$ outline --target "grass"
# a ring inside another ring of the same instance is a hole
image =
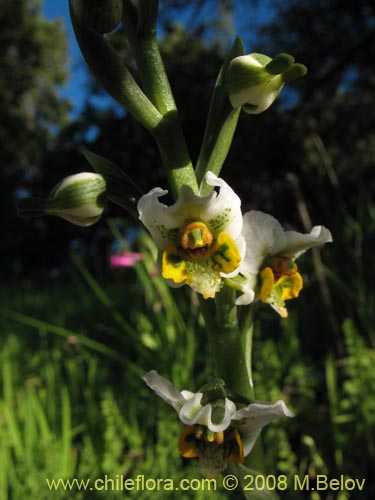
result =
[[[130,479],[142,475],[147,478],[201,478],[196,462],[182,460],[177,453],[177,441],[181,428],[174,411],[147,389],[140,376],[149,369],[156,369],[181,388],[198,389],[212,373],[203,325],[195,302],[184,289],[172,290],[155,273],[155,254],[149,239],[142,236],[143,262],[102,286],[97,282],[77,256],[73,257],[77,271],[72,281],[67,283],[23,284],[1,290],[0,365],[0,499],[5,500],[22,500],[26,498],[51,499],[120,498],[125,492],[49,490],[46,479],[87,479],[124,477]],[[374,353],[360,334],[354,322],[349,318],[341,325],[340,334],[345,345],[345,357],[338,359],[331,350],[316,350],[312,356],[308,341],[303,334],[302,307],[293,305],[289,320],[279,324],[267,309],[260,309],[255,332],[254,353],[256,399],[272,401],[283,398],[296,413],[296,417],[287,422],[280,421],[264,430],[262,434],[266,470],[271,474],[306,475],[327,474],[331,479],[341,474],[354,478],[367,477],[366,492],[300,492],[280,492],[281,499],[338,500],[354,500],[369,497],[375,493],[370,477],[370,468],[375,458],[374,441],[375,390],[373,373]],[[172,491],[126,491],[128,498],[175,498]],[[212,492],[197,490],[180,493],[178,498],[204,500],[213,498]],[[218,500],[241,497],[219,490],[214,495]]]

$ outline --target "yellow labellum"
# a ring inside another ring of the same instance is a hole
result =
[[[166,279],[172,280],[175,284],[186,283],[205,298],[213,298],[220,289],[222,280],[221,273],[229,274],[237,269],[241,260],[241,257],[235,243],[227,233],[219,233],[215,240],[211,240],[211,232],[205,233],[207,227],[204,223],[196,222],[192,222],[187,225],[182,233],[180,242],[187,248],[182,248],[172,243],[167,246],[162,255],[162,276]]]
[[[269,265],[260,271],[261,284],[260,293],[260,299],[264,302],[268,303],[284,318],[288,316],[284,301],[297,298],[303,287],[303,282],[302,277],[297,271],[297,266],[292,260],[285,257],[275,257],[268,261]]]
[[[166,279],[170,279],[177,284],[183,282],[188,279],[186,271],[186,261],[184,258],[183,252],[179,251],[175,245],[171,243],[167,246],[162,255],[162,276]]]
[[[282,286],[282,294],[281,296],[283,300],[288,300],[296,298],[299,296],[299,292],[303,289],[303,281],[301,275],[297,272],[289,276],[282,276],[276,283],[276,287]]]
[[[262,284],[260,292],[260,297],[263,302],[266,302],[269,297],[271,296],[274,284],[274,275],[272,269],[269,267],[265,267],[260,273],[261,280]]]
[[[210,253],[210,257],[216,271],[216,272],[228,274],[232,272],[238,268],[241,258],[236,245],[230,236],[226,233],[222,232],[218,236],[214,244]]]

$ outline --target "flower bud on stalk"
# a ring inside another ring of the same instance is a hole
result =
[[[87,172],[81,173],[69,176],[64,179],[52,190],[48,199],[32,198],[26,198],[20,201],[17,208],[19,215],[25,218],[30,218],[45,215],[54,215],[62,218],[73,224],[80,226],[89,226],[98,221],[103,212],[106,199],[106,184],[105,180],[101,175]]]
[[[243,107],[244,111],[250,114],[258,114],[264,111],[273,103],[285,84],[306,74],[307,68],[303,65],[298,63],[294,63],[294,58],[287,54],[280,54],[273,59],[265,55],[256,53],[237,57],[232,60],[227,71],[226,82],[230,103],[235,108]]]
[[[77,17],[88,27],[101,34],[108,33],[114,30],[121,21],[123,8],[122,7],[122,0],[71,0],[74,11]]]

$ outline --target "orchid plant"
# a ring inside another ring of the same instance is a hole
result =
[[[256,115],[268,109],[285,84],[305,74],[307,69],[285,53],[272,58],[261,54],[245,55],[240,37],[236,39],[225,60],[217,78],[199,158],[194,169],[184,138],[178,113],[156,40],[157,0],[110,0],[104,3],[99,1],[70,0],[71,17],[77,40],[88,65],[105,90],[151,133],[159,148],[173,204],[165,205],[161,200],[168,190],[153,186],[148,193],[141,195],[128,175],[110,161],[90,152],[84,154],[96,173],[85,172],[65,178],[51,193],[48,199],[28,198],[21,201],[18,208],[21,216],[57,215],[74,224],[85,226],[95,223],[101,216],[106,200],[116,203],[138,219],[150,233],[158,250],[158,263],[161,274],[171,287],[187,286],[197,294],[216,368],[215,378],[197,392],[179,391],[167,379],[152,370],[144,376],[145,383],[173,408],[184,426],[175,447],[184,458],[197,458],[204,474],[214,476],[223,472],[230,463],[245,463],[262,428],[276,418],[293,415],[284,402],[255,402],[251,358],[254,308],[258,300],[268,304],[283,318],[287,317],[286,301],[299,297],[304,282],[295,261],[307,249],[332,241],[331,232],[323,226],[313,227],[309,235],[287,230],[272,216],[255,210],[242,214],[240,198],[219,175],[226,159],[241,111]],[[130,70],[104,35],[117,27],[120,21],[134,56],[141,83],[137,84]]]

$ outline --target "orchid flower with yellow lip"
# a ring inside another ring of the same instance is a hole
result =
[[[275,419],[284,416],[292,417],[293,415],[283,401],[279,400],[274,404],[253,403],[237,411],[236,404],[227,397],[224,382],[219,379],[202,387],[197,393],[186,391],[181,392],[168,380],[153,370],[144,375],[143,379],[150,388],[160,397],[175,409],[181,421],[185,426],[181,433],[179,440],[179,454],[185,458],[198,458],[203,473],[209,477],[214,477],[225,469],[230,461],[243,463],[245,458],[251,451],[263,427]]]
[[[209,171],[206,175],[206,183],[219,189],[218,193],[214,190],[210,195],[203,197],[195,194],[189,186],[182,186],[177,202],[169,207],[159,202],[159,198],[168,192],[157,187],[139,199],[138,205],[139,218],[151,234],[159,251],[159,259],[163,276],[171,286],[178,287],[187,284],[205,298],[213,298],[222,286],[222,277],[234,277],[238,272],[245,248],[242,231],[241,201],[227,183]]]
[[[331,232],[323,226],[314,226],[309,234],[302,234],[295,231],[285,231],[279,222],[272,216],[256,210],[245,213],[243,220],[243,234],[246,244],[246,254],[241,264],[240,269],[241,276],[238,280],[238,285],[243,294],[235,301],[239,305],[247,305],[257,298],[269,304],[283,317],[287,317],[287,311],[285,305],[286,300],[298,297],[303,285],[302,277],[299,272],[295,260],[307,250],[311,248],[332,241]]]

